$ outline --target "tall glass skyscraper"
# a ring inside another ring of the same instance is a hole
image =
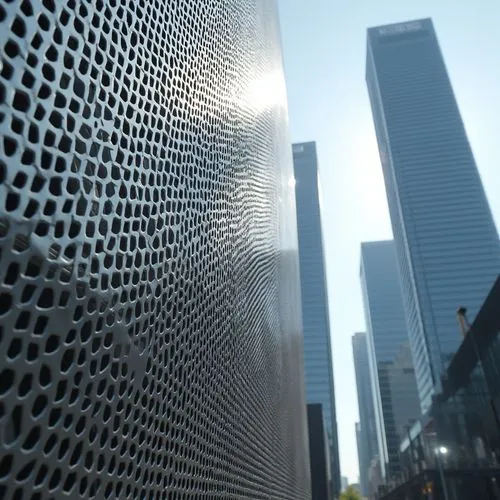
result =
[[[331,469],[333,481],[333,493],[338,496],[340,489],[340,476],[332,358],[327,291],[324,258],[321,218],[320,197],[316,144],[312,142],[293,145],[294,168],[296,185],[296,200],[302,304],[304,348],[304,363],[306,386],[306,395],[308,403],[321,403],[323,408],[326,428],[330,446]]]
[[[352,336],[352,344],[358,402],[360,423],[356,423],[356,429],[360,482],[361,492],[364,496],[368,496],[368,474],[370,465],[372,460],[378,453],[377,436],[375,418],[373,393],[369,361],[369,356],[367,336],[365,332],[359,332]]]
[[[500,269],[500,245],[497,233],[431,20],[425,19],[368,29],[366,76],[383,171],[402,284],[402,291],[422,410],[429,408],[433,394],[440,384],[440,377],[461,341],[455,318],[456,307],[463,305],[468,308],[473,319]]]
[[[389,241],[361,243],[361,284],[367,330],[369,364],[373,395],[378,448],[383,477],[395,477],[400,473],[399,446],[401,438],[401,416],[407,416],[408,420],[420,417],[415,377],[410,360],[409,367],[403,352],[408,345],[408,337],[399,279],[394,242]],[[404,407],[410,407],[410,413],[405,411]],[[400,384],[393,383],[399,379]]]

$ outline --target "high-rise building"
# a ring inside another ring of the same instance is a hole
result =
[[[380,488],[384,486],[384,479],[382,475],[381,461],[379,456],[377,455],[372,461],[369,472],[369,493],[368,498],[372,499],[380,497]]]
[[[400,360],[408,343],[408,338],[397,264],[395,246],[393,241],[362,242],[361,249],[361,264],[360,274],[366,324],[367,328],[368,354],[373,397],[378,450],[382,475],[387,478],[395,477],[400,473],[399,452],[399,445],[402,438],[400,420],[406,414],[400,407],[408,405],[408,400],[414,399],[413,407],[416,414],[409,416],[409,421],[420,416],[414,369]],[[402,378],[400,384],[393,383],[394,373],[399,370],[406,370],[406,376]]]
[[[5,498],[270,498],[309,499],[310,491],[295,198],[276,2],[196,0],[145,1],[0,1],[0,497]]]
[[[316,146],[314,142],[293,144],[294,171],[295,175],[298,237],[302,301],[303,335],[304,341],[304,362],[307,403],[321,403],[324,412],[325,424],[330,444],[330,453],[334,495],[338,495],[341,488],[335,403],[327,289],[321,219],[319,179]]]
[[[421,416],[420,409],[419,399],[411,350],[409,342],[405,342],[400,348],[388,370],[388,384],[392,399],[393,417],[395,431],[399,441],[398,446],[403,438],[407,436],[409,428]]]
[[[370,462],[368,462],[367,458],[364,433],[362,431],[360,422],[355,422],[355,430],[356,442],[358,458],[360,485],[360,489],[363,496],[367,498],[369,489],[368,486],[368,473],[370,465]],[[367,461],[368,463],[368,467],[366,467],[366,473],[361,473],[365,468]]]
[[[360,423],[356,423],[356,430],[358,449],[358,456],[360,480],[361,491],[364,496],[368,496],[369,488],[368,472],[373,458],[379,453],[378,448],[373,392],[369,361],[367,335],[363,332],[358,332],[352,338],[352,344],[358,402]]]
[[[349,484],[348,478],[345,476],[341,476],[341,491],[344,491],[348,488]]]
[[[461,341],[454,314],[461,304],[467,307],[473,319],[490,288],[500,267],[500,245],[498,235],[468,140],[432,22],[429,18],[415,21],[368,29],[366,76],[383,171],[402,284],[402,291],[422,411],[429,410],[433,393],[440,387],[441,376]]]

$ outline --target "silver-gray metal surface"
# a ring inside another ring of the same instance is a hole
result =
[[[295,203],[279,36],[274,0],[0,0],[0,498],[12,499],[85,498],[308,498],[309,492],[298,280]]]

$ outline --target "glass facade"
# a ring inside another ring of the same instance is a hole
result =
[[[358,404],[360,422],[356,424],[356,431],[358,451],[359,468],[361,492],[364,496],[368,496],[368,473],[372,459],[378,454],[377,434],[375,424],[374,404],[372,386],[369,364],[369,359],[367,337],[366,333],[362,332],[358,332],[352,338],[352,343],[354,366],[355,370]]]
[[[379,457],[383,476],[388,478],[397,476],[400,472],[399,459],[399,445],[404,419],[418,418],[419,414],[417,389],[411,360],[404,353],[409,343],[401,294],[394,241],[362,242],[361,249],[361,283],[368,337],[368,352],[370,372],[374,402],[374,409]]]
[[[338,495],[340,488],[340,475],[332,359],[327,291],[321,221],[319,181],[316,148],[315,142],[293,144],[294,172],[295,172],[297,217],[302,304],[304,349],[304,363],[306,387],[306,395],[308,403],[321,403],[324,412],[325,424],[330,445],[330,456],[334,495]]]
[[[451,359],[460,342],[455,317],[457,307],[465,304],[474,318],[500,267],[500,245],[497,233],[431,20],[416,21],[368,29],[366,77],[384,176],[401,277],[404,303],[422,411],[428,411],[433,394],[439,388],[441,375]]]
[[[498,278],[473,323],[469,328],[461,345],[448,367],[443,383],[443,392],[435,398],[431,413],[436,421],[438,438],[454,451],[454,458],[465,463],[478,463],[499,465],[500,461],[500,388],[498,375],[500,371],[500,348],[499,344],[500,326],[500,278]]]
[[[498,374],[500,370],[500,311],[498,307],[500,299],[500,278],[498,278],[472,325],[468,330],[460,346],[448,367],[442,383],[442,392],[434,397],[431,409],[420,421],[416,423],[401,444],[400,451],[405,481],[414,481],[415,477],[437,466],[435,449],[443,447],[447,450],[441,461],[441,467],[446,470],[448,489],[452,499],[474,500],[480,498],[500,498],[500,439],[499,400],[500,390]]]

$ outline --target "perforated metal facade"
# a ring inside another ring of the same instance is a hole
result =
[[[309,498],[308,450],[302,362],[295,209],[291,152],[287,135],[286,106],[276,9],[273,1],[237,0],[128,1],[123,0],[13,1],[0,0],[0,497],[12,499],[85,498]]]

